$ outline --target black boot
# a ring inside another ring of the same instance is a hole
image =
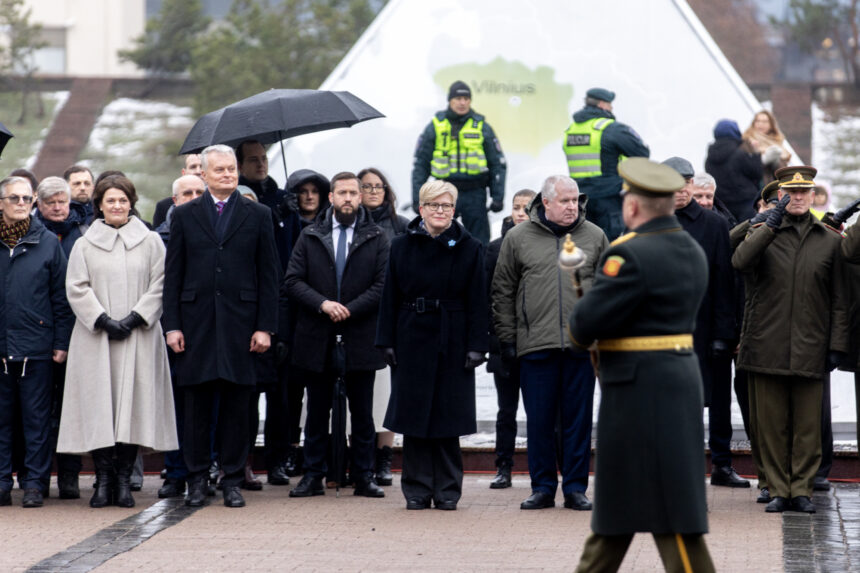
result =
[[[377,485],[386,486],[392,485],[393,481],[393,476],[391,470],[393,455],[393,451],[391,447],[387,446],[383,446],[382,448],[377,448],[376,453],[376,472],[375,476]]]
[[[115,504],[121,507],[131,508],[135,506],[135,501],[132,496],[131,479],[138,449],[138,445],[123,444],[117,443],[115,447],[116,449],[116,458],[117,484]]]
[[[96,471],[96,485],[94,493],[90,501],[90,506],[94,508],[100,508],[113,504],[113,490],[114,482],[113,447],[99,449],[92,451],[92,456]]]
[[[500,461],[496,463],[498,467],[497,474],[490,484],[490,489],[499,489],[510,488],[512,485],[512,464],[507,461]]]

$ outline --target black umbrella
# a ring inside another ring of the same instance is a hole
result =
[[[14,135],[0,122],[0,154],[2,152],[8,142]]]
[[[332,466],[329,470],[329,476],[334,476],[337,484],[336,495],[338,495],[346,472],[346,458],[347,454],[346,439],[346,415],[347,401],[345,384],[346,364],[346,353],[342,335],[337,333],[334,349],[334,363],[336,378],[333,395],[331,427],[331,454]]]
[[[371,119],[385,117],[382,113],[347,91],[338,91],[286,89],[273,89],[255,95],[209,113],[200,118],[191,129],[178,154],[198,153],[210,145],[225,144],[234,147],[246,139],[256,139],[265,145],[300,135],[342,127],[349,127],[357,123]]]

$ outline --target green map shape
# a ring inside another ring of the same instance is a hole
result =
[[[467,83],[472,91],[472,106],[478,113],[483,114],[495,132],[505,153],[520,153],[538,157],[543,147],[556,143],[561,151],[563,134],[572,120],[568,112],[568,104],[573,95],[573,85],[561,84],[554,81],[555,69],[543,65],[533,70],[519,62],[505,60],[499,57],[486,64],[464,63],[440,69],[433,76],[434,81],[447,96],[449,87],[454,81],[461,80]]]

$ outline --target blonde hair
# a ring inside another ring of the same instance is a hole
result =
[[[776,140],[781,144],[784,140],[784,136],[780,129],[777,121],[772,112],[763,109],[757,112],[756,112],[748,128],[744,131],[743,135],[744,139],[751,139],[756,133],[754,125],[756,119],[760,115],[764,114],[769,119],[770,125],[770,129],[765,135]]]
[[[434,180],[426,183],[419,189],[419,203],[422,205],[435,199],[444,194],[449,193],[452,197],[455,205],[458,197],[458,192],[455,186],[449,182],[442,180]]]

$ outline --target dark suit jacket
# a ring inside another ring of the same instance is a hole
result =
[[[254,385],[256,376],[252,354],[249,350],[252,334],[256,331],[275,332],[277,327],[278,289],[278,260],[274,243],[270,209],[242,197],[236,191],[232,194],[222,217],[228,217],[220,237],[216,232],[213,199],[207,191],[203,196],[176,208],[173,213],[166,259],[163,324],[165,331],[181,330],[185,338],[186,350],[177,356],[177,368],[180,386],[187,386],[220,379],[239,384]]]

